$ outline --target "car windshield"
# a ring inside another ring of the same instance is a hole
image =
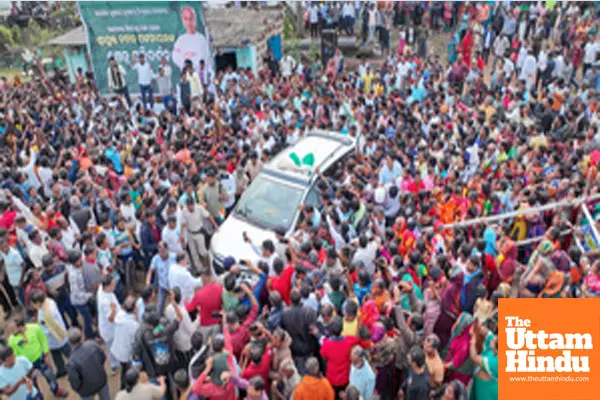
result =
[[[269,179],[261,174],[251,184],[240,199],[234,212],[235,215],[242,218],[263,228],[273,230],[278,227],[282,227],[288,230],[292,224],[295,212],[300,203],[303,191],[300,188]]]

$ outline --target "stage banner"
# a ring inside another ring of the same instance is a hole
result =
[[[103,94],[108,93],[109,60],[112,56],[117,63],[125,69],[128,87],[131,93],[139,93],[138,79],[135,63],[139,63],[139,55],[144,54],[146,63],[151,65],[153,73],[158,75],[162,58],[166,59],[171,69],[171,79],[175,89],[186,59],[191,60],[195,71],[199,69],[200,60],[204,60],[207,66],[212,67],[209,39],[203,13],[203,2],[181,1],[160,1],[156,2],[112,1],[103,2],[89,1],[78,2],[86,33],[89,54],[98,87]]]

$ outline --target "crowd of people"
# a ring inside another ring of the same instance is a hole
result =
[[[174,89],[168,62],[152,66],[142,56],[124,67],[111,60],[109,88],[97,88],[92,76],[78,75],[74,85],[61,73],[49,78],[40,70],[29,83],[0,79],[0,296],[7,318],[0,346],[0,392],[10,399],[42,399],[37,381],[43,377],[55,397],[109,398],[110,375],[120,374],[118,399],[341,399],[482,400],[498,398],[497,309],[500,298],[600,297],[598,145],[599,36],[596,3],[446,3],[393,5],[389,28],[401,30],[399,46],[378,67],[365,61],[350,71],[340,50],[323,68],[305,57],[298,61],[287,55],[278,62],[269,54],[257,76],[246,70],[212,72],[209,63],[188,64]],[[243,260],[229,253],[217,272],[208,254],[210,238],[270,158],[315,128],[336,131],[356,139],[356,150],[336,173],[318,176],[319,207],[302,206],[296,232],[289,237],[279,228],[272,239],[257,244],[244,234],[245,240],[257,250],[257,259]],[[448,62],[415,42],[415,31],[452,28]],[[124,75],[126,67],[138,73],[141,98],[131,98]],[[244,270],[257,276],[254,286],[239,277]],[[70,388],[57,384],[66,375]],[[354,29],[345,17],[343,29]],[[592,212],[581,214],[582,203]]]

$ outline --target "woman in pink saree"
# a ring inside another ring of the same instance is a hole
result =
[[[471,335],[470,331],[474,321],[474,317],[468,313],[462,313],[452,328],[452,334],[450,339],[444,364],[447,371],[445,381],[450,382],[453,380],[458,380],[467,386],[471,380],[474,370],[474,365],[469,356],[469,351]]]

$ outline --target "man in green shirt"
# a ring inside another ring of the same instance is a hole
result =
[[[45,378],[52,392],[56,397],[63,398],[68,397],[68,392],[59,387],[54,372],[50,366],[48,355],[49,351],[48,341],[40,325],[36,323],[26,323],[20,316],[10,321],[8,327],[11,334],[8,339],[8,343],[16,356],[23,356],[29,360],[33,365],[33,367],[39,370]]]

